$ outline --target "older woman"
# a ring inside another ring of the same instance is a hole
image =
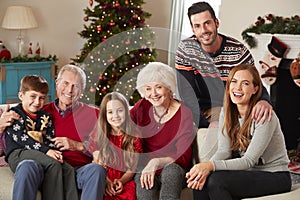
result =
[[[291,179],[288,168],[289,159],[288,158],[283,134],[281,130],[279,121],[274,111],[273,111],[271,120],[264,123],[260,121],[258,123],[251,118],[254,106],[260,98],[262,91],[262,85],[260,77],[257,70],[254,66],[245,64],[234,67],[230,72],[226,85],[224,100],[224,107],[220,115],[218,150],[216,154],[212,157],[211,161],[197,164],[186,174],[189,187],[194,189],[194,199],[209,200],[223,200],[240,199],[280,193],[290,191],[291,187]]]
[[[181,102],[174,99],[173,95],[176,89],[176,79],[174,70],[167,65],[157,62],[150,63],[139,72],[137,79],[137,88],[143,99],[136,103],[131,110],[131,117],[138,127],[143,139],[143,147],[144,153],[140,158],[139,168],[141,171],[136,174],[135,179],[137,191],[137,199],[152,199],[160,189],[160,199],[179,199],[181,191],[185,184],[185,172],[191,166],[192,154],[192,150],[191,146],[194,136],[193,120],[191,111]]]

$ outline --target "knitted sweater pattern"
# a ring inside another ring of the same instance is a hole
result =
[[[54,137],[54,127],[52,121],[52,116],[46,112],[41,110],[37,112],[37,118],[33,119],[26,114],[22,107],[21,103],[16,106],[10,109],[10,110],[14,111],[20,115],[20,120],[15,120],[11,126],[7,127],[6,132],[6,160],[12,151],[16,149],[32,149],[40,151],[45,153],[51,148],[55,148],[54,144],[49,140]],[[41,132],[43,142],[36,141],[33,137],[28,134],[31,131]]]
[[[71,111],[66,114],[67,115],[62,116],[57,109],[54,102],[45,105],[43,109],[52,114],[53,118],[53,122],[55,127],[55,133],[56,137],[66,137],[73,140],[80,142],[84,142],[88,141],[91,133],[92,133],[95,126],[97,122],[98,114],[98,108],[85,104],[81,102],[78,102],[73,106]],[[63,152],[63,156],[64,160],[74,167],[77,168],[89,163],[93,160],[92,159],[91,155],[85,154],[84,152],[67,150]]]
[[[176,54],[176,64],[184,67],[179,69],[191,71],[189,70],[194,70],[194,74],[200,73],[204,77],[208,76],[215,77],[220,77],[224,81],[228,76],[230,71],[233,67],[243,63],[254,64],[253,58],[250,52],[242,43],[235,39],[231,37],[220,34],[223,40],[221,47],[215,54],[207,54],[202,48],[200,43],[195,36],[183,40],[179,43],[178,48]]]

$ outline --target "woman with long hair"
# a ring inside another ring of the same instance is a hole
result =
[[[273,111],[271,120],[264,123],[258,122],[257,124],[251,117],[254,106],[260,98],[262,90],[262,83],[257,69],[253,65],[244,64],[235,67],[231,70],[227,80],[224,98],[224,105],[220,115],[218,145],[218,149],[216,153],[209,162],[198,163],[186,174],[188,186],[194,190],[194,199],[226,200],[233,199],[238,199],[275,194],[290,191],[291,187],[291,179],[288,167],[289,160],[287,154],[284,138],[280,125],[279,120],[274,111]]]

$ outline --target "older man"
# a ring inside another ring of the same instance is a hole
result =
[[[91,132],[96,124],[98,113],[98,109],[78,101],[78,100],[84,89],[86,84],[86,76],[82,69],[73,65],[65,65],[59,72],[56,82],[57,99],[44,107],[44,110],[52,114],[55,128],[55,132],[56,138],[52,139],[56,146],[63,154],[63,159],[75,168],[76,172],[76,180],[78,189],[81,191],[81,199],[87,200],[98,200],[102,199],[105,191],[106,175],[106,171],[102,166],[92,163],[92,157],[84,151],[86,151],[84,143],[83,143]],[[23,199],[34,199],[39,185],[51,184],[47,176],[49,175],[48,170],[46,171],[41,170],[41,166],[31,160],[24,160],[17,168],[15,175],[14,193],[18,193],[13,198],[18,200]],[[43,199],[51,199],[51,194],[44,191],[42,186],[41,190]],[[26,198],[23,196],[26,190]]]

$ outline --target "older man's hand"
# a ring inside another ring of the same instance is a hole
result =
[[[12,125],[12,122],[13,124],[14,120],[18,120],[20,116],[15,112],[11,111],[7,111],[10,109],[9,103],[5,108],[3,112],[2,109],[0,115],[1,115],[0,120],[0,133],[2,133],[4,131],[6,127]]]
[[[84,145],[83,144],[83,143],[70,139],[66,137],[56,137],[50,140],[53,142],[54,142],[55,146],[61,151],[67,150],[76,151],[82,151],[82,152],[86,150]]]

